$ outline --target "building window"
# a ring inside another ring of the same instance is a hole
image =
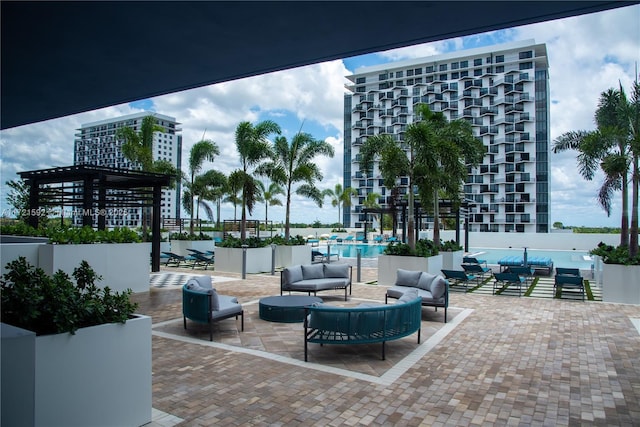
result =
[[[439,65],[439,71],[446,71],[447,69],[447,64],[443,64]]]
[[[395,75],[396,75],[396,78],[400,78],[403,77],[403,71],[397,71]]]
[[[422,68],[416,68],[414,71],[415,75],[421,75],[422,73]]]
[[[440,74],[439,76],[439,80],[445,81],[446,79],[447,81],[447,74]]]
[[[503,63],[504,61],[504,55],[496,55],[495,60],[496,63]]]
[[[519,64],[519,70],[532,69],[533,67],[532,62],[524,62]]]
[[[451,79],[458,79],[460,77],[460,73],[458,72],[452,72],[451,75]]]
[[[420,76],[420,78],[416,78],[415,80],[415,84],[419,84],[423,82],[423,80]]]
[[[495,69],[496,73],[504,73],[504,66],[496,66]]]
[[[480,69],[474,69],[474,76],[481,76],[482,74],[482,70]]]
[[[360,77],[356,79],[356,84],[362,84],[366,83],[366,77]]]
[[[461,78],[465,77],[468,77],[469,73],[468,75],[468,71],[462,71],[460,72],[460,76]]]
[[[461,61],[460,64],[460,68],[467,68],[468,66],[468,62],[466,59],[465,61]]]
[[[451,70],[455,70],[459,68],[459,64],[458,62],[454,62],[452,63],[451,64]]]
[[[413,76],[414,74],[414,72],[412,68],[411,70],[407,70],[407,76]]]
[[[387,80],[388,76],[388,74],[386,73],[382,74],[379,74],[379,81]]]
[[[361,93],[366,92],[366,87],[364,86],[360,86],[356,88],[356,92],[360,92]]]
[[[476,58],[478,59],[474,59],[474,66],[478,66],[482,65],[482,59],[480,58]]]
[[[519,59],[528,59],[533,57],[533,55],[532,51],[522,51],[524,52],[519,52]]]

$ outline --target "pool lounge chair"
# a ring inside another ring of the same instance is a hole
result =
[[[476,264],[481,265],[479,264],[484,264],[484,267],[487,267],[487,261],[483,259],[477,259],[476,257],[464,256],[463,259],[463,264]]]
[[[441,270],[446,280],[447,279],[451,285],[463,285],[466,293],[468,290],[468,286],[469,282],[473,281],[477,281],[476,276],[467,274],[463,271],[457,270],[445,270]]]
[[[514,273],[525,279],[525,283],[526,283],[530,282],[533,277],[535,270],[534,268],[527,266],[528,267],[522,266],[510,266],[507,271],[511,273]]]
[[[364,242],[365,238],[364,236],[357,236],[355,239],[356,242]]]
[[[497,292],[503,293],[509,287],[513,286],[518,288],[518,296],[521,296],[522,292],[522,285],[526,283],[525,279],[517,274],[512,272],[502,272],[498,273],[494,273],[494,277],[493,292],[494,296]]]
[[[473,275],[478,275],[476,276],[480,279],[484,279],[484,276],[491,273],[492,272],[491,268],[485,267],[479,264],[462,264],[462,267],[465,273]]]
[[[574,275],[566,274],[556,274],[554,282],[554,298],[558,290],[562,291],[566,288],[573,289],[577,289],[581,294],[583,302],[585,299],[585,292],[584,281],[583,277]]]
[[[214,261],[215,259],[213,255],[209,256],[205,255],[206,254],[196,253],[195,252],[191,255],[192,261],[192,270],[196,267],[203,267],[206,271],[209,265],[214,265]]]
[[[311,259],[312,263],[325,263],[330,262],[330,258],[331,258],[335,257],[338,261],[339,259],[339,253],[331,253],[329,258],[326,253],[327,252],[323,253],[317,250],[312,250],[312,254]]]
[[[383,237],[379,235],[375,237],[374,237],[373,241],[376,243],[381,243],[383,241]]]
[[[354,236],[352,235],[351,235],[347,236],[347,237],[343,239],[343,242],[352,242],[354,240]]]
[[[193,261],[193,257],[191,256],[184,256],[176,254],[172,252],[161,252],[168,257],[166,262],[165,265],[169,267],[169,264],[175,264],[176,267],[180,267],[181,262],[182,263],[186,263],[188,264]]]
[[[398,241],[397,237],[393,236],[391,237],[390,237],[386,240],[389,242],[396,242]]]
[[[334,241],[338,239],[338,236],[336,235],[331,235],[328,240],[333,241]]]

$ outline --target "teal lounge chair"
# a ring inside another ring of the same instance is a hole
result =
[[[350,242],[354,240],[354,236],[352,235],[350,235],[343,239],[344,242]]]
[[[478,279],[478,282],[483,279],[485,275],[489,274],[492,272],[491,268],[485,267],[479,264],[462,264],[462,267],[465,273],[473,275],[477,275]]]
[[[585,299],[585,290],[583,277],[574,275],[564,274],[556,274],[554,282],[554,298],[558,289],[562,291],[564,288],[577,289],[581,294],[583,302]]]
[[[513,266],[508,268],[508,272],[517,274],[525,279],[525,283],[527,283],[531,281],[535,272],[535,269],[531,267],[519,266]]]
[[[383,241],[383,237],[379,235],[375,237],[374,237],[373,241],[377,243],[381,243]]]
[[[525,279],[517,274],[512,272],[503,272],[499,273],[494,273],[494,277],[495,279],[493,287],[493,294],[495,295],[497,290],[505,291],[508,287],[513,286],[518,288],[518,296],[521,296],[522,292],[522,285],[525,284]]]
[[[398,241],[397,237],[393,236],[391,237],[390,237],[386,240],[389,242],[396,242]]]
[[[338,239],[338,236],[336,235],[331,235],[329,238],[330,241],[334,241]]]
[[[467,274],[466,272],[458,270],[444,270],[444,269],[440,271],[444,274],[445,279],[447,279],[451,285],[463,285],[466,293],[468,290],[468,286],[469,282],[475,281],[477,280],[476,276]]]
[[[478,259],[475,257],[464,256],[463,259],[463,264],[484,264],[484,267],[487,267],[487,261],[483,259]]]

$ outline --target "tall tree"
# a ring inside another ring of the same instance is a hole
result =
[[[341,207],[345,208],[351,206],[351,197],[357,197],[357,190],[352,187],[343,188],[341,184],[337,183],[333,189],[325,189],[323,192],[323,197],[325,196],[329,197],[331,201],[331,205],[338,208],[338,222],[344,229],[344,224],[342,220],[341,211]]]
[[[371,192],[367,194],[363,202],[363,207],[371,209],[379,208],[378,200],[381,196],[380,194]],[[374,221],[378,221],[378,214],[368,214],[373,216]],[[382,234],[382,222],[380,219],[380,234]]]
[[[146,172],[152,172],[166,174],[172,176],[170,188],[174,188],[176,180],[182,179],[182,172],[167,160],[153,160],[153,138],[154,132],[163,132],[165,129],[158,125],[154,116],[148,115],[143,118],[139,133],[130,127],[124,127],[117,130],[115,138],[124,140],[121,149],[125,158],[126,158],[132,163],[134,167]],[[150,207],[142,208],[142,230],[143,238],[146,242],[147,235],[148,219],[150,216]]]
[[[277,137],[274,142],[274,160],[263,164],[259,170],[261,174],[266,174],[276,183],[283,186],[286,194],[285,211],[285,238],[290,239],[290,220],[291,198],[294,193],[300,196],[313,200],[318,206],[322,207],[323,192],[316,187],[316,182],[323,180],[323,175],[315,160],[319,155],[334,157],[334,149],[330,144],[324,141],[315,139],[308,133],[298,132],[289,143],[285,137]],[[295,183],[299,185],[294,189]]]
[[[625,92],[621,85],[618,90],[611,88],[601,93],[597,108],[594,116],[597,129],[589,131],[582,130],[566,132],[554,141],[553,152],[556,153],[570,149],[578,151],[577,161],[580,174],[587,180],[593,180],[599,167],[604,173],[605,179],[598,193],[598,201],[602,208],[610,215],[612,206],[612,197],[616,191],[621,191],[622,203],[620,246],[628,246],[633,257],[638,251],[638,156],[640,152],[640,146],[638,142],[638,124],[640,120],[640,88],[637,81],[633,85],[631,100],[627,99]],[[628,201],[629,185],[629,173],[632,178],[632,219],[631,230],[629,226],[629,205]]]
[[[401,145],[396,142],[389,134],[379,134],[368,138],[360,149],[360,162],[361,168],[367,175],[372,175],[374,171],[374,163],[377,158],[378,162],[378,168],[383,179],[384,186],[391,191],[391,205],[395,207],[396,199],[399,196],[398,185],[400,177],[408,177],[408,182],[409,186],[408,197],[409,216],[407,220],[408,236],[405,236],[410,247],[415,248],[414,223],[414,192],[410,190],[413,188],[415,179],[414,174],[415,168],[414,161],[413,148],[409,146],[409,153],[406,153]],[[392,232],[394,236],[396,231],[395,215],[393,215],[393,228]]]
[[[228,178],[228,185],[226,195],[223,200],[224,202],[228,203],[232,203],[234,207],[234,221],[237,221],[237,206],[242,203],[242,194],[244,179],[244,175],[241,170],[236,170],[231,173]]]
[[[281,195],[285,195],[284,189],[281,186],[274,182],[270,183],[268,188],[265,188],[264,183],[260,182],[262,189],[262,200],[265,204],[265,227],[269,226],[268,225],[268,206],[283,206],[282,201],[276,196]]]
[[[241,217],[241,239],[246,240],[246,217],[247,209],[251,215],[256,199],[257,185],[252,173],[259,173],[258,169],[261,163],[273,158],[273,151],[268,137],[273,134],[280,134],[280,128],[274,121],[266,120],[254,125],[249,122],[241,122],[238,126],[235,133],[235,140],[236,148],[240,158],[241,168],[235,178],[241,182],[242,186]]]
[[[449,121],[442,112],[432,112],[426,104],[419,104],[414,111],[418,120],[407,127],[406,139],[415,154],[414,172],[415,182],[422,205],[426,207],[432,205],[434,220],[434,243],[440,246],[439,201],[439,194],[443,195],[454,203],[459,203],[463,185],[468,174],[467,168],[476,166],[481,163],[486,152],[486,148],[480,140],[473,135],[472,127],[468,121],[461,119]]]
[[[194,220],[194,198],[196,195],[194,184],[197,174],[201,171],[204,161],[208,161],[213,162],[216,155],[220,154],[217,144],[211,140],[203,139],[195,143],[190,150],[189,162],[188,164],[190,176],[190,181],[188,187],[191,195],[190,208],[189,210],[190,214],[190,234],[194,234],[193,218]]]

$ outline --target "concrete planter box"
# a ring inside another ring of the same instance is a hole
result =
[[[397,277],[397,269],[401,269],[417,271],[424,271],[436,275],[442,275],[441,270],[443,267],[442,254],[430,257],[399,256],[391,255],[378,255],[378,284],[389,286],[394,285]]]
[[[602,264],[602,296],[603,302],[607,302],[624,303],[640,305],[640,266],[631,266],[615,264]]]
[[[215,270],[229,272],[242,273],[243,248],[232,248],[216,247],[215,254]],[[272,250],[270,246],[262,248],[247,248],[246,265],[246,273],[251,274],[271,271],[271,266]]]
[[[38,255],[40,246],[46,245],[46,243],[2,243],[0,246],[0,259],[2,271],[1,274],[3,275],[9,271],[5,268],[7,263],[16,260],[20,257],[25,257],[28,263],[34,266],[39,266],[39,257]]]
[[[151,250],[151,243],[98,243],[94,244],[74,244],[66,245],[52,244],[40,245],[38,249],[39,260],[37,265],[50,275],[61,269],[71,276],[73,270],[79,266],[82,260],[86,260],[96,273],[102,276],[102,280],[96,284],[100,287],[109,286],[111,290],[120,292],[130,287],[134,293],[149,291],[150,273],[149,257]]]
[[[461,251],[447,252],[440,252],[440,255],[442,255],[442,269],[449,270],[457,270],[462,271],[463,269],[461,266],[463,261],[464,251],[460,250]]]
[[[40,336],[15,328],[28,334],[18,340],[2,338],[2,356],[3,372],[6,363],[18,372],[24,373],[28,378],[21,378],[18,374],[6,379],[3,374],[3,389],[6,380],[19,381],[32,387],[31,393],[22,393],[30,398],[13,411],[4,398],[11,398],[2,393],[3,425],[5,424],[5,415],[12,418],[8,425],[26,425],[22,421],[33,420],[33,426],[141,426],[152,420],[151,317],[137,316],[124,323],[106,324],[80,329],[73,335],[67,333]],[[21,347],[17,349],[12,348],[11,341],[19,342]],[[5,357],[14,357],[22,352],[22,358],[12,360]],[[35,351],[28,355],[30,348]]]
[[[196,240],[192,241],[188,240],[171,240],[171,252],[180,255],[186,256],[192,253],[186,249],[193,249],[201,251],[201,252],[214,251],[215,245],[213,240]]]
[[[311,255],[312,247],[305,245],[299,245],[293,246],[277,245],[275,251],[275,267],[288,267],[294,265],[307,264],[311,263]]]

